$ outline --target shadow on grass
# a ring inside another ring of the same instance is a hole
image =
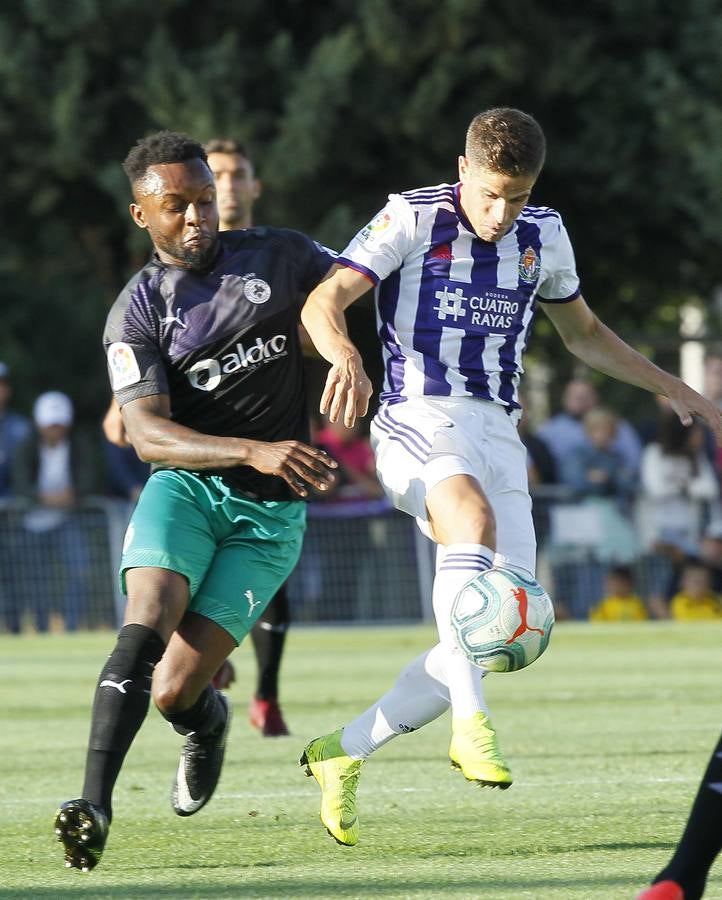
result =
[[[628,877],[606,875],[602,877],[556,878],[494,878],[464,879],[447,883],[441,888],[437,882],[404,878],[372,879],[367,883],[358,878],[348,878],[341,881],[309,879],[300,884],[298,880],[269,879],[267,884],[237,880],[227,885],[208,885],[200,882],[168,885],[157,884],[144,886],[101,885],[91,877],[64,887],[0,889],[0,897],[9,900],[54,900],[58,898],[86,896],[119,900],[149,900],[153,898],[172,898],[178,900],[225,898],[238,898],[244,895],[256,898],[303,897],[320,897],[399,896],[400,891],[405,896],[435,897],[442,889],[445,894],[476,897],[503,890],[505,899],[517,891],[541,891],[546,889],[556,894],[564,888],[598,890],[630,887]]]

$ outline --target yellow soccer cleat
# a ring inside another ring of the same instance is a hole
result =
[[[512,783],[512,776],[499,748],[496,734],[487,715],[480,712],[468,719],[454,718],[452,722],[452,736],[449,752],[452,767],[460,769],[465,778],[485,786],[507,789]]]
[[[307,745],[299,761],[300,766],[306,766],[305,775],[315,777],[322,791],[320,818],[329,833],[339,844],[353,846],[358,842],[359,824],[356,808],[356,791],[361,768],[364,760],[355,760],[345,754],[341,746],[341,729],[332,733],[315,739]]]

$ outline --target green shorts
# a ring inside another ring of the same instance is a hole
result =
[[[250,630],[294,567],[300,554],[306,518],[306,503],[299,501],[253,501],[234,493],[218,475],[201,477],[187,471],[162,470],[151,475],[142,492],[126,532],[120,571],[121,590],[126,594],[125,573],[129,568],[156,567],[169,569],[186,577],[190,591],[189,610],[205,616],[224,628],[239,643]]]

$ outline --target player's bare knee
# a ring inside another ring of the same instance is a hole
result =
[[[171,674],[167,675],[157,671],[152,683],[152,700],[160,712],[164,715],[172,715],[183,711],[191,706],[196,698],[186,682],[182,679]]]
[[[128,599],[124,619],[125,624],[134,623],[144,625],[156,631],[166,643],[180,622],[188,604],[188,588],[185,579],[173,572],[161,573],[157,570],[145,569],[137,569],[126,572],[126,580],[128,591]]]

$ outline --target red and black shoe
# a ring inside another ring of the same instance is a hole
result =
[[[263,736],[268,737],[286,736],[290,734],[289,730],[284,720],[280,707],[276,698],[264,699],[254,697],[251,701],[249,708],[249,720],[251,725],[260,730]]]
[[[681,886],[675,882],[670,880],[665,880],[656,883],[643,891],[638,895],[637,900],[685,900],[684,892]]]

